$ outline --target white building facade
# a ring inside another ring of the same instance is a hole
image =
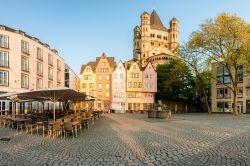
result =
[[[126,103],[126,70],[122,62],[120,61],[112,75],[112,91],[111,108],[115,110],[117,111],[115,112],[125,113],[126,107],[125,109]]]

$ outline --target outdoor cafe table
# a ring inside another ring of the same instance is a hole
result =
[[[27,121],[30,121],[30,119],[20,118],[11,118],[12,124],[12,128],[15,126],[13,126],[15,122],[17,125],[17,131],[18,129],[22,123],[26,124]]]

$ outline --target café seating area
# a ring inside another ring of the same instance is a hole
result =
[[[65,137],[72,136],[73,138],[77,137],[78,133],[84,130],[88,130],[92,124],[93,126],[95,121],[96,120],[100,118],[100,116],[101,112],[97,111],[79,112],[64,112],[60,114],[57,114],[55,121],[51,118],[51,113],[37,113],[21,115],[0,115],[0,127],[3,127],[8,128],[11,130],[16,130],[16,132],[25,132],[31,134],[35,134],[42,135],[43,137],[47,136],[50,138],[62,137],[67,138]]]

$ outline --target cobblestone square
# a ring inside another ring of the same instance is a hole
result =
[[[206,114],[175,114],[172,120],[164,121],[166,120],[147,119],[146,114],[105,114],[88,129],[80,132],[77,138],[69,138],[63,139],[57,138],[53,139],[34,134],[32,135],[11,130],[7,128],[0,128],[0,138],[7,137],[12,139],[9,141],[0,141],[0,165],[76,165],[174,165],[250,165],[250,115],[242,115],[235,117],[231,115],[222,115],[214,114],[209,116]]]

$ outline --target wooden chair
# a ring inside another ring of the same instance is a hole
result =
[[[55,122],[53,125],[52,132],[53,138],[56,136],[62,135],[61,136],[62,139],[63,128],[62,127],[62,123],[58,122]]]
[[[72,135],[74,139],[74,134],[75,134],[77,138],[77,135],[75,127],[74,127],[72,122],[64,122],[64,138],[68,136],[68,134],[72,134]]]

